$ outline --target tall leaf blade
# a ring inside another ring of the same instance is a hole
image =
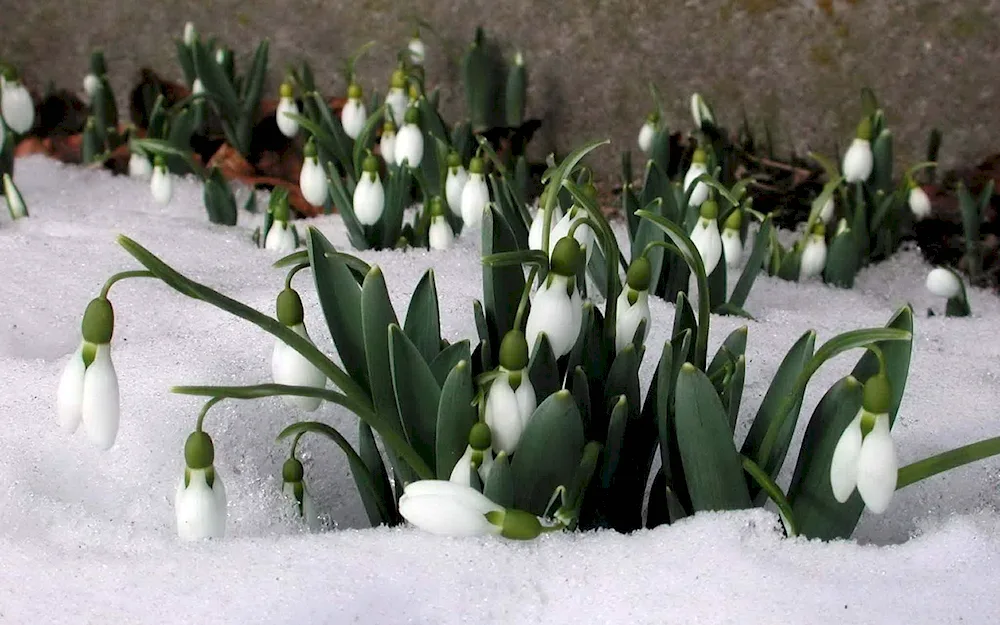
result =
[[[389,347],[391,376],[398,408],[401,419],[411,445],[429,466],[436,466],[435,457],[435,448],[437,421],[441,390],[430,368],[414,345],[397,325],[389,327]]]
[[[469,361],[461,361],[451,370],[442,386],[437,413],[435,447],[436,472],[438,479],[448,480],[455,465],[464,453],[468,445],[470,431],[477,421],[476,409],[472,404],[475,392],[471,373],[471,367]]]
[[[504,335],[513,328],[517,310],[525,284],[523,269],[516,265],[502,267],[484,264],[483,271],[484,311],[489,332],[489,341],[492,346],[499,346]],[[497,210],[491,206],[483,215],[482,232],[482,254],[486,256],[492,254],[517,251],[517,244],[513,232]]]
[[[432,363],[441,349],[441,339],[439,305],[433,269],[429,269],[420,280],[411,298],[405,321],[404,331],[417,348],[427,363]]]

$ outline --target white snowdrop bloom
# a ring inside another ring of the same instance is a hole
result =
[[[715,121],[714,116],[710,108],[700,94],[696,93],[691,96],[691,111],[695,126],[700,129],[704,123],[715,125]]]
[[[651,151],[653,139],[655,135],[657,125],[659,121],[659,114],[655,112],[649,114],[640,129],[637,141],[638,146],[643,153],[648,155]]]
[[[379,176],[377,160],[370,152],[364,161],[362,174],[355,187],[352,204],[355,215],[359,223],[370,226],[378,222],[384,212],[385,198],[384,188]]]
[[[558,221],[552,229],[549,240],[551,248],[557,241],[569,234],[575,224],[586,219],[587,215],[585,210],[574,204]],[[595,233],[589,224],[583,223],[573,231],[573,235],[585,252],[584,262],[588,264],[593,252]],[[539,240],[539,250],[542,245]]]
[[[529,249],[545,251],[548,252],[548,250],[543,250],[545,213],[544,209],[546,192],[543,192],[542,196],[539,201],[539,207],[533,219],[529,232]],[[556,226],[560,223],[564,216],[558,202],[554,202],[552,209],[552,214],[549,229],[550,234],[549,239],[549,249],[553,246],[558,239],[555,232]]]
[[[483,212],[489,202],[489,191],[484,173],[485,167],[481,158],[473,157],[470,162],[469,174],[468,179],[463,188],[461,199],[461,212],[464,223],[467,228],[477,228],[481,225]]]
[[[420,118],[419,111],[415,106],[411,106],[406,112],[403,125],[397,133],[395,144],[394,161],[401,166],[405,161],[410,168],[419,168],[424,152],[424,138],[419,125]]]
[[[300,173],[300,189],[305,199],[314,206],[324,206],[328,196],[328,183],[326,175],[319,161],[313,139],[310,139],[304,149],[304,158]]]
[[[272,374],[274,383],[282,385],[309,387],[325,389],[327,380],[326,375],[300,353],[280,339],[276,339],[272,356]],[[312,342],[304,324],[304,313],[300,296],[292,288],[286,288],[278,295],[276,308],[278,321],[311,344]],[[322,402],[321,398],[285,395],[285,399],[288,404],[307,412],[315,411]]]
[[[298,512],[309,529],[316,530],[320,528],[321,524],[314,500],[305,483],[304,476],[304,469],[300,461],[294,456],[285,461],[282,469],[283,485],[282,491],[290,500],[294,501]]]
[[[454,467],[449,477],[449,481],[466,486],[471,486],[471,474],[474,456],[478,455],[481,459],[477,467],[477,472],[481,481],[485,483],[494,463],[493,455],[491,450],[479,451],[475,450],[469,445]]]
[[[576,343],[582,324],[582,308],[583,302],[575,283],[577,274],[584,265],[584,253],[579,244],[573,237],[563,237],[556,242],[551,257],[549,274],[534,295],[526,324],[525,337],[529,350],[533,349],[540,334],[545,333],[556,358],[561,357],[569,352]]]
[[[189,541],[210,538],[220,539],[224,537],[227,513],[227,498],[223,482],[214,467],[214,445],[210,436],[201,429],[201,418],[199,418],[198,429],[189,436],[184,447],[185,471],[178,484],[175,493],[175,510],[178,535],[182,540]]]
[[[19,80],[7,78],[0,90],[0,114],[8,127],[16,133],[25,134],[33,128],[35,113],[34,105],[28,91]]]
[[[191,46],[195,42],[197,35],[195,28],[192,22],[187,22],[184,27],[183,32],[183,43],[187,46]]]
[[[279,89],[280,98],[275,113],[275,120],[280,132],[287,138],[293,138],[297,135],[299,128],[299,122],[285,114],[287,113],[297,115],[301,113],[293,96],[293,89],[291,85],[287,83],[282,83]]]
[[[876,375],[865,384],[862,408],[841,435],[833,454],[830,471],[831,487],[835,497],[841,503],[846,502],[856,488],[868,509],[877,514],[883,513],[888,507],[897,485],[898,462],[890,429],[888,409],[890,396],[888,379],[884,372]]]
[[[492,380],[486,395],[485,420],[490,430],[492,447],[495,453],[513,454],[516,450],[521,437],[536,408],[536,395],[526,369],[529,361],[529,349],[525,334],[516,329],[507,332],[501,343],[497,376]]]
[[[148,180],[152,174],[152,164],[147,156],[136,152],[132,152],[128,164],[128,174],[130,177]]]
[[[88,73],[85,77],[83,83],[83,87],[88,99],[92,101],[97,91],[100,87],[100,81],[98,77],[92,73]]]
[[[933,294],[937,296],[949,299],[960,296],[962,289],[962,285],[958,276],[951,270],[941,267],[937,267],[930,271],[926,279],[926,288]]]
[[[411,524],[434,535],[461,537],[488,535],[499,535],[503,528],[488,521],[487,514],[493,512],[501,513],[504,509],[490,500],[484,495],[471,487],[444,480],[420,480],[406,485],[399,502],[399,513]]]
[[[646,256],[639,256],[629,267],[626,277],[626,282],[617,300],[616,319],[616,354],[622,351],[632,342],[641,323],[645,320],[645,329],[640,341],[644,341],[649,332],[652,320],[648,300],[648,291],[651,281],[651,266]]]
[[[706,276],[712,274],[723,254],[722,239],[719,231],[717,218],[718,214],[718,204],[713,200],[707,200],[701,204],[699,220],[689,237],[698,251],[705,267]]]
[[[271,251],[275,251],[281,253],[290,253],[296,249],[295,235],[290,224],[276,219],[272,223],[266,235],[264,248]]]
[[[831,196],[822,207],[819,214],[819,218],[824,224],[829,225],[833,220],[835,212],[835,205],[833,197]]]
[[[220,48],[216,50],[215,57],[216,64],[221,66],[225,64],[226,60],[226,53],[224,49]]]
[[[415,33],[413,37],[409,41],[407,47],[408,55],[411,63],[415,65],[421,66],[424,64],[426,56],[426,49],[425,45],[419,36],[419,33]]]
[[[463,190],[465,185],[468,180],[468,174],[461,162],[461,158],[457,152],[453,151],[449,154],[447,164],[448,168],[446,177],[445,188],[445,197],[449,208],[454,215],[458,217],[462,217],[461,206],[461,199]]]
[[[737,268],[742,260],[743,248],[740,232],[742,219],[742,210],[736,209],[730,213],[725,222],[721,236],[722,242],[723,253],[727,266],[732,269]]]
[[[392,165],[395,163],[394,158],[396,133],[394,123],[390,120],[385,122],[379,144],[379,150],[380,154],[385,161],[387,165]]]
[[[932,209],[930,199],[926,192],[918,185],[914,182],[909,191],[908,196],[908,204],[911,211],[917,221],[923,220],[931,215]]]
[[[451,248],[454,242],[454,233],[444,214],[443,200],[440,196],[436,196],[430,200],[431,221],[428,232],[428,244],[431,250],[446,250]]]
[[[683,186],[686,194],[700,175],[707,173],[707,154],[700,148],[695,150],[692,162],[685,175]],[[709,191],[709,187],[703,182],[697,182],[691,195],[689,201],[689,206],[700,206],[708,199]]]
[[[348,90],[348,99],[341,112],[341,123],[346,134],[352,139],[357,139],[361,132],[365,124],[367,117],[366,107],[362,101],[363,92],[360,86],[354,83],[350,83]]]
[[[408,99],[406,89],[406,75],[402,70],[398,69],[393,72],[391,79],[390,88],[386,96],[385,101],[387,108],[391,115],[391,119],[397,128],[401,128],[404,122],[404,119],[408,104]]]
[[[866,181],[872,173],[874,162],[871,144],[872,132],[870,119],[866,118],[859,125],[855,137],[844,156],[842,167],[843,175],[846,182],[850,183]]]
[[[822,223],[817,223],[814,227],[813,232],[810,236],[800,259],[800,271],[799,280],[804,281],[814,277],[820,276],[824,271],[827,258],[827,244],[825,238],[825,228]]]
[[[158,204],[165,205],[169,203],[172,197],[172,178],[166,166],[165,162],[161,156],[156,156],[154,160],[154,164],[150,180],[150,187],[153,198]]]

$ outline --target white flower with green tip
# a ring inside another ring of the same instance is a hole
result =
[[[718,226],[718,204],[713,200],[707,200],[700,205],[700,217],[689,237],[694,244],[702,259],[706,275],[711,275],[718,264],[723,254],[722,241]]]
[[[323,389],[326,387],[327,376],[296,350],[280,339],[276,339],[272,356],[272,375],[275,384]],[[295,290],[287,287],[277,296],[277,317],[280,323],[308,342],[312,343],[304,324],[304,312],[300,296]],[[307,412],[315,411],[322,403],[322,398],[285,395],[284,399],[290,405]]]
[[[192,46],[195,41],[197,37],[197,33],[194,26],[191,21],[185,23],[183,30],[183,43],[187,46]]]
[[[508,332],[503,339],[500,348],[500,365],[486,393],[485,421],[492,435],[492,447],[495,453],[513,454],[516,450],[522,435],[536,408],[536,395],[527,372],[528,358],[528,346],[524,332],[515,329]]]
[[[387,165],[395,164],[394,157],[396,134],[396,126],[391,120],[387,120],[383,126],[383,130],[379,143],[379,150],[380,154]]]
[[[31,130],[34,124],[35,114],[34,104],[28,91],[18,79],[11,75],[7,75],[0,90],[0,114],[8,127],[16,133],[24,134]]]
[[[152,164],[146,155],[136,152],[132,152],[128,164],[128,176],[144,180],[149,180],[153,172]]]
[[[314,206],[324,206],[327,199],[328,193],[328,183],[326,175],[319,161],[314,139],[310,138],[304,149],[304,158],[300,173],[300,189],[307,202]]]
[[[691,97],[690,103],[692,116],[696,127],[700,129],[706,123],[713,125],[715,124],[714,116],[710,108],[700,94],[694,93]]]
[[[804,281],[822,275],[826,265],[828,250],[825,235],[825,226],[821,223],[816,223],[803,251],[800,261],[799,281]]]
[[[288,116],[288,114],[299,115],[300,111],[296,102],[293,96],[293,89],[291,85],[287,83],[283,83],[280,87],[279,92],[280,98],[276,109],[275,116],[276,123],[281,133],[288,138],[294,138],[297,134],[299,130],[299,125],[298,121]]]
[[[616,331],[615,335],[616,353],[621,353],[633,340],[640,325],[645,321],[644,332],[640,339],[640,343],[644,341],[649,332],[652,320],[648,299],[648,291],[651,281],[651,266],[646,256],[641,256],[631,263],[627,272],[626,282],[617,300],[616,317]]]
[[[730,213],[725,222],[721,237],[723,253],[727,266],[732,269],[738,268],[742,260],[743,252],[743,248],[741,236],[742,212],[738,207]]]
[[[176,488],[174,501],[178,536],[184,541],[192,541],[210,538],[221,539],[225,536],[227,513],[227,497],[223,482],[214,467],[214,445],[208,434],[198,429],[190,435],[184,445],[185,471]]]
[[[486,423],[478,422],[470,429],[469,442],[464,453],[457,462],[450,475],[449,481],[466,486],[471,486],[471,473],[474,468],[477,472],[480,480],[485,485],[494,463],[493,453],[491,449],[492,441],[492,436],[490,428]]]
[[[412,106],[407,109],[404,119],[404,124],[397,133],[395,144],[394,161],[401,166],[405,162],[409,168],[419,168],[424,152],[424,138],[419,125],[420,119],[420,111],[416,106]]]
[[[709,193],[709,189],[708,185],[700,181],[695,184],[695,180],[700,176],[707,173],[707,155],[703,149],[699,148],[694,151],[691,164],[685,175],[683,186],[686,193],[695,185],[689,200],[689,206],[700,206],[708,199]]]
[[[530,540],[551,529],[543,526],[538,518],[524,511],[503,508],[478,491],[468,486],[444,480],[420,480],[406,485],[399,502],[399,513],[411,524],[422,530],[439,536],[462,537],[497,535],[512,539]]]
[[[283,493],[293,501],[300,515],[308,528],[315,531],[320,528],[321,524],[314,500],[305,483],[304,474],[304,468],[301,462],[293,456],[286,460],[282,467]]]
[[[383,213],[385,204],[385,194],[383,185],[379,176],[377,159],[370,152],[364,160],[362,174],[355,187],[352,204],[355,215],[360,224],[370,226],[378,222]]]
[[[584,253],[576,239],[569,237],[563,237],[556,242],[551,256],[550,271],[534,295],[526,324],[525,335],[529,350],[533,349],[540,335],[545,333],[556,358],[560,358],[571,350],[578,338],[582,324],[582,310],[583,302],[576,285],[576,277],[584,262]]]
[[[444,214],[443,200],[438,196],[432,198],[430,203],[431,217],[431,221],[428,232],[428,244],[431,250],[446,250],[452,248],[454,241],[454,233]]]
[[[426,56],[426,47],[424,43],[420,38],[418,29],[410,40],[407,45],[407,50],[410,62],[415,65],[421,66],[424,64]]]
[[[348,99],[341,112],[341,122],[345,133],[353,140],[359,136],[364,126],[367,119],[367,110],[362,100],[363,94],[362,88],[357,84],[352,82],[348,88]]]
[[[648,155],[651,151],[653,138],[654,138],[657,126],[659,122],[659,115],[656,111],[649,114],[640,129],[637,140],[638,146],[643,153]]]
[[[290,213],[288,205],[287,195],[276,195],[272,192],[271,206],[269,207],[272,217],[272,221],[265,235],[264,249],[282,253],[288,253],[294,251],[296,247],[296,235],[290,223]]]
[[[930,199],[928,195],[920,185],[918,185],[912,178],[909,180],[908,205],[915,219],[920,221],[930,216],[932,211],[932,207]]]
[[[385,99],[385,103],[391,116],[391,119],[397,128],[402,127],[408,104],[406,75],[401,69],[397,69],[393,73],[391,78],[390,87]]]
[[[448,156],[447,165],[448,169],[445,184],[445,197],[449,208],[454,215],[458,217],[462,217],[461,204],[462,193],[465,185],[468,180],[468,174],[462,164],[460,155],[453,150]]]
[[[154,163],[152,173],[150,179],[150,189],[155,202],[161,205],[165,205],[169,203],[172,197],[172,178],[170,173],[162,156],[158,155],[154,159]]]
[[[485,178],[485,165],[482,159],[478,157],[473,157],[470,162],[468,179],[462,190],[461,203],[461,213],[464,224],[468,228],[476,228],[481,225],[483,212],[490,200],[488,187]]]
[[[856,135],[844,156],[842,167],[844,179],[847,183],[864,182],[870,177],[874,166],[874,159],[871,144],[872,133],[871,122],[867,117],[861,121],[856,131]]]

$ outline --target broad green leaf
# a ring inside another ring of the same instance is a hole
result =
[[[417,348],[427,363],[432,363],[440,351],[441,343],[439,305],[433,269],[429,269],[422,277],[411,297],[404,328],[407,335]]]
[[[440,351],[430,364],[430,367],[438,384],[443,385],[451,371],[460,361],[466,360],[470,360],[471,356],[470,349],[470,343],[468,339],[463,340],[449,345]]]
[[[540,402],[562,388],[562,381],[559,372],[558,364],[551,347],[548,337],[543,334],[536,341],[527,367],[528,377],[535,392],[537,401]]]
[[[578,366],[571,370],[567,381],[567,385],[580,412],[581,418],[585,432],[589,430],[591,418],[590,387],[585,373],[582,367]]]
[[[242,106],[242,116],[252,123],[252,119],[257,111],[266,77],[268,61],[269,42],[266,38],[260,42],[255,52],[253,61],[245,82],[241,91]]]
[[[518,266],[497,267],[483,264],[483,281],[484,307],[491,345],[499,346],[504,335],[513,328],[516,312],[525,286],[524,271]],[[482,225],[482,254],[486,256],[492,254],[517,250],[517,245],[513,233],[495,208],[490,207],[484,214]]]
[[[486,481],[483,492],[491,501],[505,508],[514,507],[515,488],[509,459],[505,453],[501,452],[495,459]]]
[[[728,362],[737,358],[741,355],[745,355],[748,331],[748,326],[741,326],[730,333],[720,346],[706,370],[707,374],[710,378]]]
[[[460,361],[450,372],[441,389],[439,404],[437,410],[435,448],[437,479],[448,480],[455,465],[464,453],[468,445],[470,431],[477,421],[476,409],[472,404],[474,397],[474,388],[469,361]]]
[[[736,361],[735,368],[728,385],[724,391],[722,398],[727,410],[729,417],[730,426],[735,432],[735,427],[738,420],[745,380],[746,360],[745,356],[741,354]]]
[[[435,445],[437,421],[441,390],[430,368],[414,345],[396,324],[388,328],[391,376],[399,413],[409,440],[412,446],[428,465],[435,466]]]
[[[829,249],[827,261],[823,274],[824,282],[842,288],[853,288],[854,282],[858,269],[859,253],[856,240],[851,231],[846,231],[834,236]]]

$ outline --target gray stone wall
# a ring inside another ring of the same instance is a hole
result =
[[[567,150],[591,138],[610,138],[613,142],[593,162],[604,176],[616,174],[619,150],[633,148],[638,126],[652,105],[647,83],[656,83],[667,101],[671,128],[691,129],[688,96],[695,90],[708,97],[722,123],[735,128],[745,111],[758,130],[769,123],[781,148],[829,153],[849,140],[858,117],[860,87],[873,85],[896,135],[897,154],[904,162],[923,159],[928,132],[934,125],[945,131],[941,161],[946,168],[985,156],[1000,147],[1000,107],[997,102],[1000,43],[1000,1],[868,0],[578,0],[572,2],[508,1],[355,0],[351,2],[311,0],[76,0],[72,2],[0,0],[0,57],[17,64],[34,84],[54,83],[80,91],[91,48],[104,47],[114,88],[122,99],[143,64],[176,79],[182,75],[174,59],[173,39],[189,19],[206,35],[217,35],[244,55],[263,37],[271,38],[272,95],[287,63],[307,57],[313,64],[326,95],[343,94],[342,60],[369,39],[378,43],[357,68],[364,88],[385,91],[397,48],[405,44],[417,14],[434,26],[435,33],[425,32],[430,83],[441,85],[448,120],[464,109],[457,62],[479,23],[512,53],[515,46],[524,51],[529,67],[529,116],[545,119],[533,154]]]

